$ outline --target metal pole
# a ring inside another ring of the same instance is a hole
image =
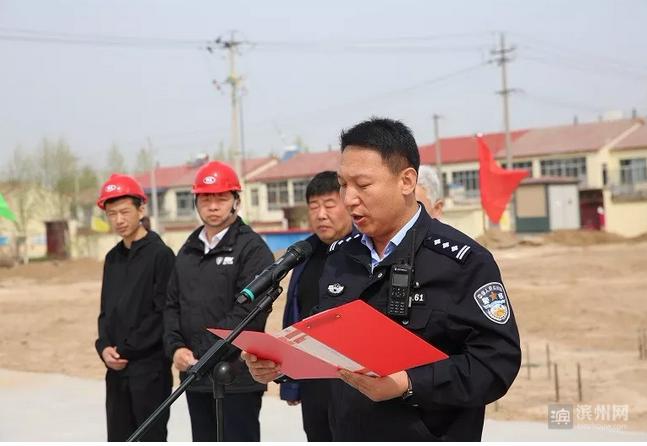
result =
[[[236,51],[240,42],[234,40],[234,35],[232,31],[231,39],[224,44],[228,51],[229,65],[229,75],[227,81],[231,87],[231,118],[230,141],[230,156],[234,163],[234,168],[240,180],[242,180],[242,169],[240,155],[240,137],[239,118],[240,114],[239,107],[239,92],[238,87],[240,82],[240,78],[237,74],[236,69]]]
[[[440,115],[435,114],[433,115],[434,125],[435,142],[434,146],[435,150],[436,166],[437,171],[440,182],[439,198],[443,200],[445,196],[444,185],[442,167],[442,158],[441,143],[439,135],[439,127],[438,122],[441,117]]]
[[[547,373],[547,377],[550,381],[551,377],[551,366],[550,353],[550,349],[549,344],[546,344],[546,359]]]
[[[150,172],[151,196],[151,203],[153,220],[151,226],[154,231],[158,232],[159,224],[158,220],[159,216],[158,201],[158,196],[156,182],[156,174],[157,164],[154,153],[151,140],[152,139],[148,138],[148,144],[152,159],[152,164]]]
[[[239,101],[240,119],[240,149],[242,161],[242,165],[243,173],[244,175],[244,168],[246,157],[245,149],[244,128],[244,123],[243,100],[243,93],[245,90],[245,88],[241,89],[241,93]]]
[[[505,145],[507,169],[513,169],[513,165],[511,149],[511,144],[509,120],[509,108],[508,97],[511,91],[508,87],[507,78],[507,67],[506,63],[510,60],[506,56],[507,52],[512,52],[513,48],[506,48],[505,43],[505,37],[504,33],[500,33],[500,49],[495,53],[500,55],[498,61],[501,67],[501,73],[502,89],[500,93],[502,95],[503,103],[503,115],[504,125]],[[515,233],[515,208],[516,194],[514,194],[509,204],[508,210],[509,210],[510,231]]]

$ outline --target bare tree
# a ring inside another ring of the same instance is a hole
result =
[[[38,182],[47,190],[54,192],[56,201],[55,205],[57,210],[58,218],[66,218],[70,212],[70,206],[76,201],[75,197],[78,190],[77,183],[78,170],[77,165],[77,158],[64,139],[60,139],[54,144],[45,138],[40,148],[37,152],[34,165]]]
[[[142,147],[138,152],[134,171],[137,173],[149,172],[153,167],[153,155],[150,150],[145,149],[147,148]]]
[[[39,212],[38,175],[34,157],[24,151],[21,147],[17,147],[5,167],[4,175],[6,180],[0,185],[2,192],[17,218],[13,222],[17,234],[15,247],[16,251],[16,256],[22,258],[23,264],[28,262],[28,241],[27,232],[30,224],[38,219]]]
[[[106,180],[112,173],[127,173],[126,165],[124,157],[119,148],[114,142],[108,152],[107,157],[106,170],[104,173]]]

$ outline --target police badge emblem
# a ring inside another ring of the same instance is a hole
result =
[[[327,286],[328,293],[332,296],[337,296],[341,295],[345,288],[342,284],[338,283],[334,283]]]
[[[492,321],[499,324],[505,324],[509,320],[510,312],[510,308],[505,290],[502,284],[498,282],[490,282],[480,287],[474,294],[474,298],[479,307],[486,317]]]

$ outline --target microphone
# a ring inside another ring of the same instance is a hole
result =
[[[236,302],[242,304],[247,300],[254,301],[255,298],[261,295],[266,291],[274,284],[279,282],[289,271],[312,255],[313,247],[310,242],[303,240],[289,246],[285,254],[264,270],[236,295]]]

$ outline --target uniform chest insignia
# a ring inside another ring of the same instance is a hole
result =
[[[328,285],[327,290],[329,295],[333,296],[337,296],[341,295],[345,288],[346,287],[339,283],[336,283]]]
[[[234,257],[229,256],[225,256],[225,257],[220,256],[216,258],[216,264],[219,265],[233,265],[234,263]]]
[[[477,304],[485,316],[490,320],[498,324],[504,324],[508,322],[510,314],[510,308],[506,292],[502,284],[498,282],[490,282],[480,287],[474,294],[474,298]]]

